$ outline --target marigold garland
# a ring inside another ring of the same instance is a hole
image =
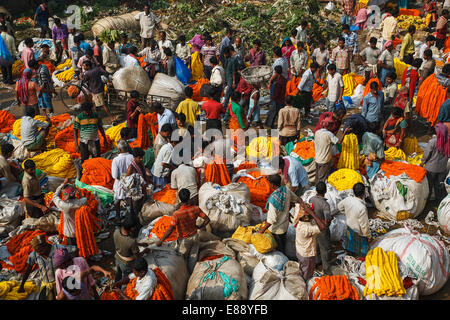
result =
[[[309,300],[342,300],[346,299],[359,300],[359,296],[357,290],[350,283],[347,276],[337,275],[331,276],[325,276],[315,279],[315,284],[311,288],[309,294]],[[313,298],[313,293],[317,287],[317,290]]]

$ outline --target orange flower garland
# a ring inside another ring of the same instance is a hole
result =
[[[95,198],[93,194],[89,191],[85,189],[79,189],[82,196],[87,198],[87,205],[80,208],[75,212],[75,225],[77,246],[79,250],[79,255],[85,258],[98,253],[98,248],[97,244],[95,240],[94,234],[102,229],[98,225],[99,218],[95,217],[98,209],[98,202]]]
[[[153,228],[152,233],[153,233],[160,239],[164,236],[165,232],[169,229],[170,226],[172,221],[172,217],[168,216],[162,216],[155,224]],[[174,229],[170,236],[165,240],[165,242],[174,241],[178,239],[178,233],[176,229]]]
[[[347,276],[337,275],[331,276],[325,276],[315,279],[315,284],[311,288],[309,294],[309,300],[342,300],[346,299],[359,300],[359,296],[357,291],[350,283]],[[313,299],[313,292],[317,287],[317,290]]]

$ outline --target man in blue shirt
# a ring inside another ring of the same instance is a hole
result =
[[[49,29],[49,24],[48,20],[50,16],[50,12],[48,7],[47,6],[46,1],[43,0],[39,6],[37,7],[34,18],[34,25],[36,25],[36,22],[41,29],[40,38],[45,38],[45,37],[48,32],[50,39],[52,35],[52,32],[50,28]]]
[[[222,63],[222,65],[224,65],[226,59],[224,55],[224,49],[232,45],[231,39],[232,37],[232,31],[229,29],[226,30],[226,35],[223,39],[220,46],[219,57],[219,58]]]
[[[372,82],[370,85],[370,93],[366,95],[363,100],[363,104],[362,111],[361,115],[366,119],[368,126],[369,131],[375,133],[379,130],[380,126],[380,122],[382,118],[382,114],[384,107],[384,94],[380,91],[378,91],[378,83]]]

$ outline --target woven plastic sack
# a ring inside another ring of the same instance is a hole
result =
[[[192,78],[192,73],[180,58],[176,56],[174,56],[175,63],[176,67],[176,73],[178,80],[180,80],[183,84],[187,84]]]
[[[126,67],[120,69],[114,73],[112,81],[115,89],[130,92],[134,90],[138,91],[140,94],[145,95],[149,91],[151,84],[150,80],[147,73],[141,67],[135,66],[130,67]]]
[[[184,85],[177,78],[168,76],[168,75],[161,73],[157,73],[148,92],[151,95],[157,96],[168,97],[176,101],[184,99],[185,96],[184,91]]]
[[[100,35],[103,30],[108,29],[112,30],[114,29],[126,32],[129,32],[134,30],[138,31],[140,26],[139,22],[134,18],[140,11],[134,11],[132,12],[115,16],[110,16],[100,19],[92,26],[92,30],[94,37]]]
[[[450,235],[450,195],[447,195],[441,202],[438,208],[437,213],[437,219],[441,227],[446,234]]]
[[[168,216],[172,215],[176,208],[174,205],[168,204],[163,202],[156,201],[152,202],[145,202],[139,214],[140,223],[143,225],[150,223],[157,218],[165,215]]]

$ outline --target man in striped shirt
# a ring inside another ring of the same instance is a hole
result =
[[[345,75],[348,71],[349,67],[349,56],[348,52],[345,47],[345,39],[341,36],[338,41],[338,46],[332,51],[331,60],[336,66],[337,70],[341,75]]]
[[[76,117],[73,125],[76,151],[81,154],[81,164],[92,155],[92,157],[100,157],[100,142],[98,133],[99,131],[103,135],[105,149],[108,147],[106,137],[101,120],[96,112],[93,112],[93,104],[89,102],[84,102],[81,107],[82,112]],[[78,142],[78,137],[80,138],[80,142]]]

